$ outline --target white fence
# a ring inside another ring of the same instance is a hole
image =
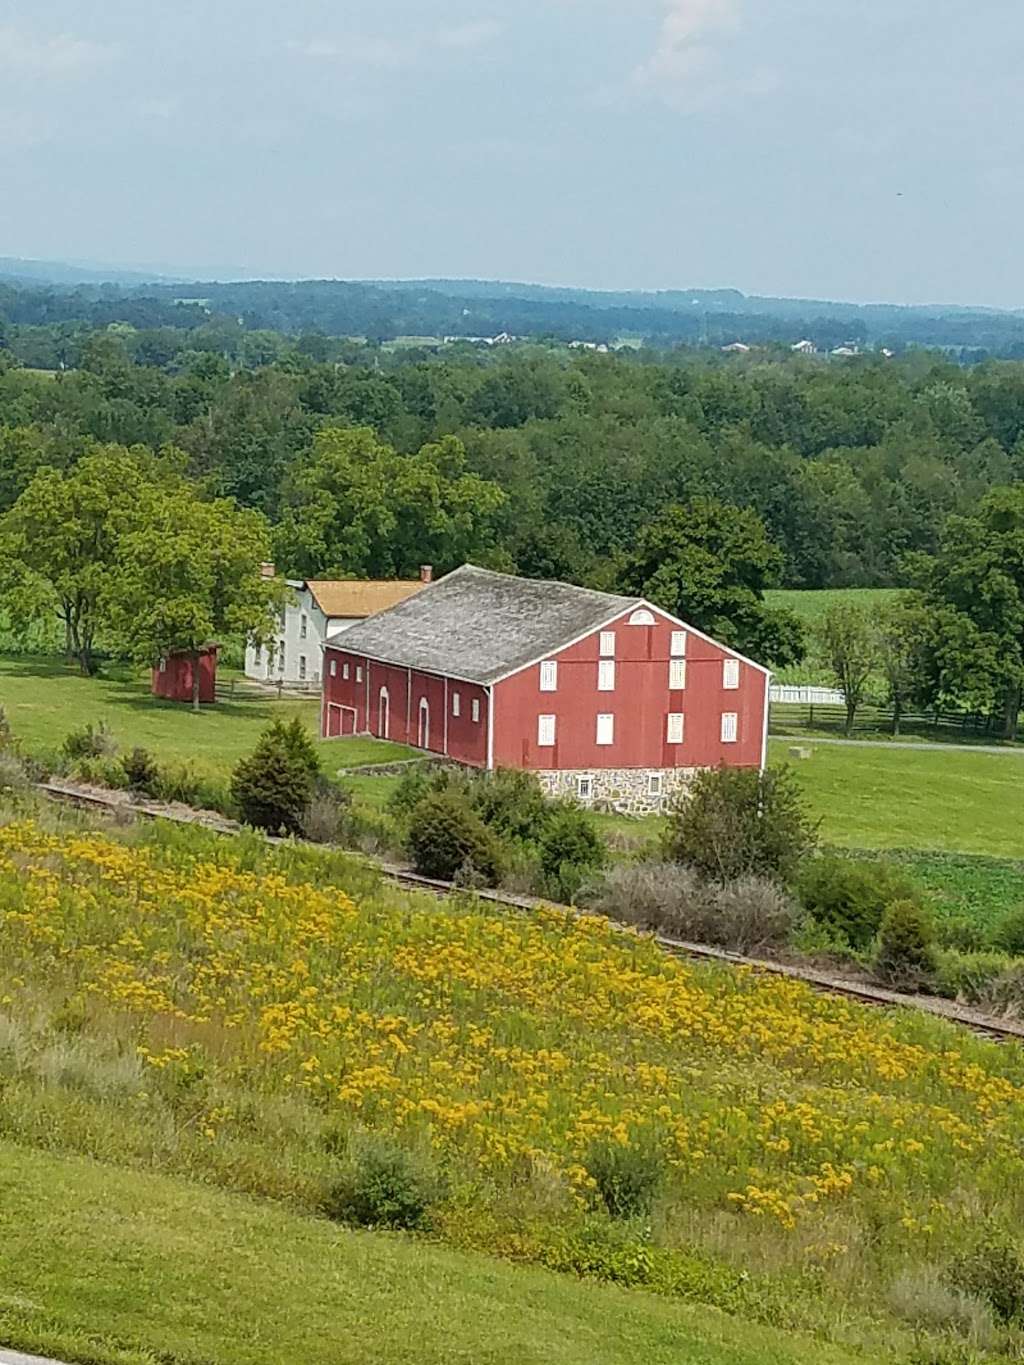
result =
[[[815,686],[777,685],[770,688],[770,699],[772,703],[800,705],[845,705],[845,697],[841,691]]]

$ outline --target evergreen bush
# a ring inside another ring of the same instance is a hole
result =
[[[408,843],[416,870],[423,875],[441,880],[451,880],[475,872],[492,884],[498,879],[501,865],[501,850],[498,840],[464,799],[451,793],[439,792],[426,795],[414,809],[410,817]]]
[[[302,821],[313,797],[320,772],[317,756],[305,727],[297,719],[288,723],[276,721],[264,731],[254,751],[237,765],[232,775],[231,794],[243,822],[272,833],[299,834],[302,830]]]
[[[885,982],[903,989],[919,989],[933,977],[937,965],[934,929],[930,914],[918,902],[911,900],[899,900],[891,903],[885,910],[878,936],[873,965],[875,973]]]
[[[886,907],[896,900],[916,900],[916,888],[899,870],[881,861],[866,861],[838,855],[827,855],[807,861],[802,867],[797,880],[797,891],[802,902],[813,918],[855,949],[867,949],[878,933]]]

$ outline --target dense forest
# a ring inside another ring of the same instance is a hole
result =
[[[351,347],[344,359],[323,360],[324,338],[241,331],[214,348],[209,331],[188,351],[178,348],[179,334],[121,324],[77,339],[76,368],[47,375],[0,358],[0,512],[12,505],[39,466],[70,467],[93,442],[177,448],[187,474],[210,492],[262,511],[277,528],[282,567],[291,573],[408,572],[431,556],[442,570],[466,554],[524,573],[613,588],[640,530],[666,507],[701,496],[757,512],[781,552],[780,582],[796,588],[901,584],[907,554],[934,551],[947,516],[971,509],[989,489],[1024,479],[1024,365],[998,361],[965,370],[924,351],[889,361],[867,356],[839,364],[812,357],[718,356],[703,352],[593,354],[540,345],[423,351]],[[416,484],[426,446],[437,468],[430,497]],[[345,431],[360,476],[339,466],[338,431]],[[350,526],[347,545],[328,531],[332,517]],[[381,529],[387,521],[402,525],[401,543]],[[473,496],[473,514],[458,502]]]
[[[7,324],[7,343],[27,363],[50,364],[66,358],[53,345],[67,347],[81,329],[126,322],[140,328],[169,328],[199,335],[192,340],[218,346],[235,331],[274,330],[293,336],[306,332],[382,343],[399,338],[492,337],[499,334],[613,345],[629,341],[661,349],[682,345],[717,348],[734,342],[787,347],[806,339],[825,352],[843,346],[899,352],[910,347],[941,348],[963,363],[1024,356],[1024,313],[943,306],[860,305],[830,301],[762,298],[731,289],[605,292],[481,281],[311,281],[167,282],[95,281],[42,283],[37,274],[18,277],[16,263],[0,261],[0,332]]]

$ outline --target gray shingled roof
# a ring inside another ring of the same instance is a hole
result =
[[[488,685],[605,624],[619,613],[640,606],[640,599],[612,595],[557,582],[525,579],[465,565],[411,598],[352,627],[331,641],[336,647],[381,661]]]

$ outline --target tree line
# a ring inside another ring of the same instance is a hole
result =
[[[74,369],[47,375],[10,362],[0,365],[0,517],[9,613],[21,621],[56,591],[70,650],[89,668],[97,640],[150,654],[176,634],[188,648],[204,634],[265,632],[263,609],[222,618],[147,605],[144,585],[152,579],[185,585],[200,545],[244,545],[249,565],[272,558],[288,576],[413,576],[423,561],[444,572],[468,560],[512,572],[646,595],[755,658],[777,666],[800,660],[805,644],[797,620],[764,604],[766,587],[903,586],[946,620],[915,646],[915,691],[950,706],[1013,711],[1012,679],[1020,657],[1021,576],[1017,521],[1024,469],[1024,366],[1005,362],[963,370],[930,353],[833,367],[792,358],[577,354],[538,345],[456,355],[364,353],[330,361],[276,333],[252,366],[238,365],[218,349],[187,351],[161,363],[141,363],[133,352],[140,334],[124,324],[89,334]],[[207,565],[204,583],[225,600],[226,568]],[[42,578],[67,572],[75,591],[42,587]],[[85,560],[99,565],[92,579],[75,577]]]

